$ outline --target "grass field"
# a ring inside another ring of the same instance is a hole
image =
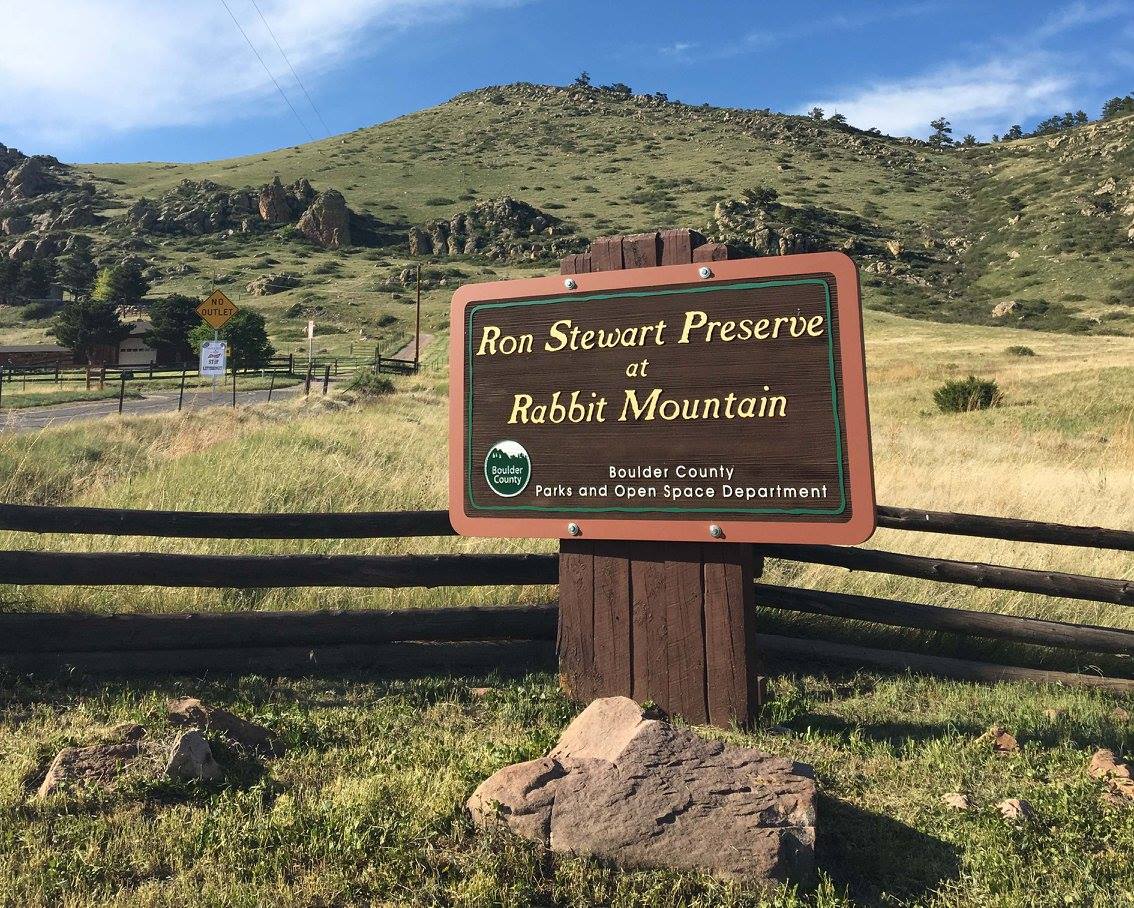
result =
[[[952,906],[1134,906],[1134,806],[1110,802],[1084,769],[1095,747],[1134,751],[1134,725],[1115,708],[1132,702],[1092,691],[1005,684],[986,686],[871,673],[800,674],[797,666],[777,665],[772,706],[754,732],[727,737],[815,764],[823,794],[817,890],[766,893],[690,874],[618,871],[589,860],[548,857],[506,835],[474,833],[461,805],[481,779],[507,763],[542,755],[574,712],[551,676],[386,682],[367,677],[99,683],[82,679],[3,678],[0,684],[0,901],[0,905],[285,905]],[[868,360],[880,502],[1127,528],[1134,526],[1134,341],[919,322],[871,311],[867,314]],[[347,394],[204,414],[105,420],[22,436],[0,435],[0,500],[121,507],[297,511],[444,507],[446,408],[445,339],[437,338],[418,377],[396,378],[397,393],[366,403]],[[92,741],[113,722],[136,719],[164,740],[163,698],[189,692],[275,726],[288,742],[289,754],[265,767],[222,750],[230,780],[204,788],[136,780],[114,793],[78,792],[29,802],[38,775],[61,746]],[[44,587],[3,588],[3,609],[161,611],[402,606],[541,601],[549,589],[217,591]],[[770,561],[769,581],[1129,628],[1134,620],[1125,608]],[[551,550],[550,544],[469,539],[277,542],[137,539],[4,533],[0,547],[90,551],[107,549],[200,552],[383,552]],[[1132,559],[1120,553],[880,531],[870,544],[902,551],[1134,579]],[[1085,665],[1047,653],[935,634],[906,633],[760,611],[764,630],[855,639],[940,652],[1129,674],[1129,660],[1117,658]],[[995,377],[1006,396],[1001,408],[947,416],[932,407],[932,390],[947,376]],[[1020,753],[998,756],[980,736],[993,722],[1008,726],[1021,741]],[[994,805],[1008,796],[1028,799],[1037,815],[1022,825],[1003,821]],[[957,813],[939,800],[953,790],[969,793],[973,809]],[[1034,356],[1008,352],[1023,341]]]
[[[300,905],[621,906],[895,906],[1126,906],[1134,904],[1134,807],[1109,803],[1084,768],[1095,746],[1134,749],[1131,723],[1114,718],[1114,701],[1093,692],[998,685],[994,687],[865,675],[785,677],[774,684],[776,701],[766,725],[750,734],[726,733],[726,738],[814,764],[822,790],[818,890],[765,893],[693,874],[618,871],[589,860],[547,857],[509,835],[474,833],[462,803],[482,779],[505,764],[542,755],[574,712],[551,677],[377,682],[365,677],[278,681],[252,677],[228,682],[94,683],[9,679],[0,691],[0,906]],[[289,752],[266,767],[221,750],[229,780],[206,786],[138,781],[115,793],[81,792],[28,801],[46,761],[62,746],[96,740],[111,723],[134,719],[165,739],[164,698],[189,692],[275,727]],[[1019,753],[998,756],[981,734],[996,721],[1013,729],[1022,744]],[[1005,823],[994,805],[1007,797],[1023,797],[1036,809],[1033,822]],[[959,813],[940,804],[942,794],[968,792],[973,809]]]
[[[83,678],[0,677],[0,906],[298,905],[843,906],[1134,906],[1134,806],[1112,803],[1084,770],[1095,747],[1134,752],[1130,701],[1092,691],[1007,684],[984,686],[870,672],[821,674],[812,666],[776,665],[771,707],[752,733],[705,731],[814,764],[822,788],[819,888],[768,894],[690,874],[618,871],[587,860],[548,857],[506,835],[475,833],[461,806],[480,780],[510,762],[542,755],[574,713],[551,675],[390,682],[363,675],[297,681],[262,678],[97,683]],[[126,203],[193,178],[240,186],[306,177],[398,230],[507,193],[565,218],[587,236],[677,225],[704,227],[716,203],[760,184],[774,187],[784,203],[862,220],[902,243],[921,283],[863,274],[877,498],[885,504],[1134,528],[1134,339],[1115,335],[1134,330],[1130,248],[1109,222],[1078,211],[1104,178],[1129,175],[1131,119],[1079,131],[1056,147],[1041,139],[950,153],[888,141],[871,150],[841,130],[762,113],[582,100],[568,92],[523,88],[481,93],[335,139],[240,159],[196,164],[91,165],[80,169]],[[396,394],[368,401],[343,393],[229,410],[99,420],[26,435],[0,434],[0,501],[133,508],[285,512],[442,508],[446,505],[448,300],[458,283],[547,272],[547,263],[498,264],[460,257],[435,261],[423,299],[423,330],[437,335],[419,376],[395,378]],[[265,315],[278,350],[305,352],[304,327],[314,317],[319,355],[392,354],[412,327],[413,293],[397,276],[413,263],[399,248],[318,250],[277,233],[161,238],[144,255],[163,274],[154,291],[204,295],[214,284]],[[189,692],[275,727],[289,752],[265,767],[222,749],[228,781],[198,788],[136,779],[115,792],[79,791],[38,802],[28,796],[59,747],[96,741],[110,724],[133,718],[165,741],[164,698]],[[415,590],[221,590],[47,586],[0,587],[0,610],[164,612],[396,607],[538,602],[555,596],[548,587]],[[1134,630],[1130,608],[769,561],[765,581]],[[258,541],[0,533],[0,549],[214,553],[369,553],[553,551],[552,542],[463,539]],[[1059,668],[1132,675],[1129,656],[1087,660],[1046,650],[760,610],[761,629]],[[1129,554],[880,530],[869,545],[897,551],[1134,580]],[[944,380],[973,374],[998,381],[1004,405],[981,413],[940,414],[931,394]],[[0,306],[0,334],[11,343],[43,340],[48,323]],[[983,325],[995,304],[1011,300],[1058,334]],[[249,299],[243,284],[271,270],[299,273],[300,287]],[[981,735],[994,722],[1012,729],[1021,751],[997,756]],[[1008,796],[1028,799],[1036,819],[1009,825],[993,806]],[[954,790],[970,794],[972,810],[950,811],[939,799]],[[175,389],[176,383],[141,383],[146,390]]]

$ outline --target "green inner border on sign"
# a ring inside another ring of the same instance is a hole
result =
[[[830,287],[827,280],[819,278],[803,278],[794,280],[747,282],[723,285],[698,286],[676,289],[622,292],[481,304],[470,307],[467,318],[468,362],[467,390],[468,402],[466,430],[467,437],[466,478],[469,501],[473,509],[489,511],[526,511],[584,513],[714,513],[816,515],[830,516],[844,513],[847,507],[842,435],[839,419]],[[828,329],[828,355],[831,395],[839,479],[840,503],[839,508],[756,508],[608,507],[517,505],[484,505],[476,503],[472,480],[473,448],[472,431],[473,407],[473,319],[480,310],[619,299],[791,286],[820,285],[824,289]]]

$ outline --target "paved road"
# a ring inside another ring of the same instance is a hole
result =
[[[0,410],[0,432],[26,432],[82,420],[88,420],[118,414],[118,398],[95,401],[78,402],[39,407]],[[123,415],[137,415],[173,412],[177,410],[178,392],[151,392],[140,399],[125,399],[123,409]],[[230,406],[232,401],[231,392],[219,388],[215,396],[207,389],[186,389],[182,410],[201,409],[213,406]],[[237,407],[267,401],[269,391],[265,390],[237,391]],[[272,399],[276,400],[303,393],[303,381],[296,385],[272,390]],[[416,343],[412,340],[394,355],[400,360],[413,360]],[[435,337],[423,332],[421,336],[421,346],[423,350]],[[317,377],[312,383],[312,394],[321,393],[321,377]]]
[[[42,428],[118,414],[118,399],[71,403],[0,411],[0,431],[11,432],[35,431]],[[152,392],[139,399],[124,399],[123,415],[140,415],[173,412],[177,410],[178,392]],[[232,399],[231,392],[219,389],[214,397],[209,389],[187,390],[182,409],[201,409],[213,406],[231,406]],[[237,391],[237,407],[267,401],[268,391],[264,389],[252,391]],[[300,384],[288,387],[273,389],[272,401],[301,393],[304,385]]]
[[[411,361],[415,358],[416,350],[416,341],[412,340],[395,353],[393,358],[406,361]],[[423,331],[420,336],[421,344],[422,351],[434,340],[434,336]]]

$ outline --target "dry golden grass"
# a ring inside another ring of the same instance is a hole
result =
[[[882,503],[1123,528],[1134,528],[1134,341],[1120,338],[1088,338],[919,322],[870,312],[866,325],[878,501]],[[446,499],[445,343],[440,338],[428,352],[425,372],[399,382],[399,393],[375,403],[354,406],[339,398],[291,401],[277,405],[163,417],[113,419],[26,436],[0,438],[0,467],[8,480],[0,489],[6,500],[53,501],[95,506],[232,511],[332,511],[445,508]],[[364,607],[536,601],[550,597],[546,589],[345,590],[245,591],[27,587],[2,593],[8,608],[138,610]],[[778,562],[769,564],[768,581],[1067,620],[1134,628],[1134,617],[1127,608],[998,591],[949,586],[889,576]],[[262,541],[3,535],[0,546],[89,551],[107,550],[218,553],[364,553],[553,550],[555,543],[464,539]],[[1126,553],[879,530],[870,545],[909,553],[1134,579],[1134,564]],[[1006,396],[1003,407],[978,413],[940,414],[932,405],[932,390],[947,378],[972,373],[997,379]],[[1004,349],[1023,340],[1037,352],[1033,358],[1008,355]]]

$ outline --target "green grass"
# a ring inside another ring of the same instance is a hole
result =
[[[506,833],[476,833],[462,806],[480,780],[508,763],[543,755],[578,708],[563,699],[552,676],[538,673],[523,680],[483,679],[382,682],[363,676],[287,681],[249,677],[230,681],[105,683],[8,678],[0,702],[0,751],[7,769],[0,779],[0,905],[250,905],[679,906],[1044,906],[1134,904],[1134,808],[1109,805],[1084,770],[1094,747],[1134,748],[1131,726],[1112,717],[1115,701],[1099,693],[1005,684],[985,687],[904,677],[792,675],[774,681],[775,704],[766,724],[751,733],[705,731],[814,765],[820,783],[819,886],[814,892],[779,891],[771,894],[695,874],[658,871],[622,872],[589,859],[546,856]],[[32,802],[29,791],[57,748],[96,740],[102,727],[124,720],[142,721],[159,740],[169,738],[163,699],[189,692],[275,727],[289,748],[285,757],[261,766],[220,751],[229,777],[204,787],[140,781],[111,794],[85,790]],[[980,736],[993,722],[1007,725],[1022,743],[1019,754],[997,756]],[[1007,797],[1023,797],[1036,808],[1036,822],[1014,826],[1002,820],[993,805]],[[942,794],[967,791],[973,810],[958,813],[940,804]],[[1051,708],[1067,711],[1059,720],[1044,718]],[[479,697],[471,688],[486,684],[493,689]]]
[[[84,389],[68,390],[36,391],[28,393],[20,391],[6,391],[0,401],[0,410],[17,409],[78,402],[116,399],[119,395],[118,388],[107,387],[101,390],[93,389],[88,391]],[[138,389],[131,389],[126,391],[124,396],[128,399],[138,399],[143,396]]]

